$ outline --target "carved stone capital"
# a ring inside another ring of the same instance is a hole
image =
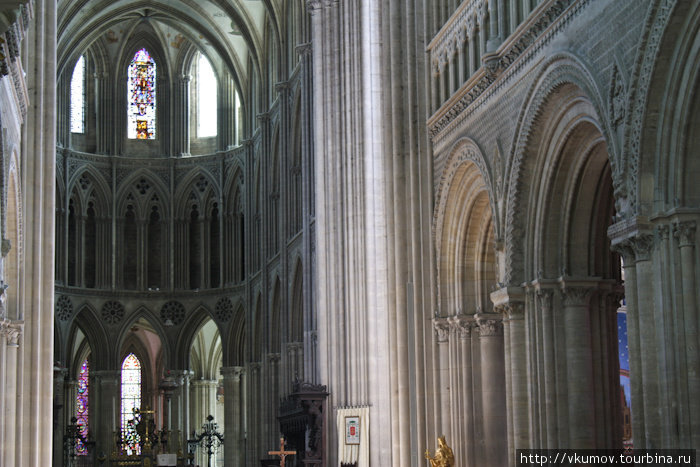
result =
[[[480,337],[491,337],[502,336],[503,330],[502,317],[494,313],[487,314],[485,313],[474,315],[479,329]]]
[[[240,382],[241,376],[245,374],[246,371],[244,367],[240,366],[233,366],[231,367],[221,367],[220,371],[222,375],[225,380],[231,379],[235,382]]]
[[[267,355],[268,362],[270,363],[270,364],[279,362],[281,358],[281,354],[279,353],[271,353]]]
[[[306,42],[308,43],[302,43],[297,45],[295,49],[297,54],[301,56],[307,56],[311,54],[312,50],[312,46],[310,42]]]
[[[251,374],[254,374],[259,372],[262,366],[260,362],[254,362],[249,364],[249,367]]]
[[[435,318],[433,322],[435,333],[438,343],[444,343],[448,342],[450,329],[450,324],[447,319],[443,318]]]
[[[631,239],[627,239],[617,243],[611,245],[611,250],[619,254],[623,259],[623,266],[627,266],[630,267],[634,265],[635,261],[635,253],[632,240]]]
[[[473,326],[474,327],[475,323],[473,319],[469,317],[462,315],[457,315],[448,319],[451,325],[455,332],[459,335],[460,339],[466,339],[470,337]]]
[[[581,286],[573,286],[563,285],[562,288],[563,301],[564,307],[577,306],[587,306],[590,296],[594,289],[593,287]]]
[[[19,339],[22,333],[24,323],[21,321],[1,320],[0,323],[0,334],[5,336],[6,343],[8,347],[19,347]]]
[[[658,240],[667,240],[669,237],[670,226],[666,224],[661,224],[663,225],[657,225],[655,229],[655,234]]]
[[[695,242],[696,225],[696,221],[687,221],[685,222],[681,222],[674,225],[674,237],[678,239],[679,243],[679,247],[694,246]]]
[[[525,306],[524,302],[510,302],[504,305],[504,310],[505,314],[509,320],[520,320],[524,319]]]
[[[635,254],[635,258],[637,262],[644,261],[649,261],[654,245],[654,236],[651,234],[641,234],[631,239],[631,245],[633,249]]]
[[[537,297],[539,304],[540,309],[545,312],[551,311],[552,307],[552,303],[554,292],[552,289],[540,289],[537,293]]]
[[[303,343],[301,342],[292,342],[287,344],[287,350],[290,352],[295,352],[299,351],[303,349]]]

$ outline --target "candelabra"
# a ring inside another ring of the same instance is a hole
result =
[[[193,438],[188,440],[188,445],[195,448],[199,446],[206,448],[208,463],[208,467],[211,467],[211,457],[223,443],[224,437],[222,433],[218,432],[218,424],[212,420],[214,420],[213,415],[208,415],[206,419],[208,421],[202,425],[202,432],[199,434],[193,433]]]

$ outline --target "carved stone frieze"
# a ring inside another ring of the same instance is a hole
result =
[[[642,38],[640,43],[645,44],[645,50],[636,57],[633,74],[630,80],[630,88],[635,90],[629,104],[631,111],[627,112],[627,119],[626,124],[630,130],[625,133],[625,146],[630,157],[624,164],[622,168],[628,175],[630,184],[628,193],[636,193],[640,163],[639,158],[642,152],[640,149],[644,124],[644,117],[648,110],[647,105],[648,91],[654,70],[657,65],[658,51],[672,13],[678,0],[663,0],[653,5],[650,16],[652,25],[646,30],[646,37]],[[629,200],[632,212],[636,211],[636,196],[630,196]]]
[[[517,38],[498,54],[498,58],[491,56],[487,56],[489,63],[489,71],[484,70],[469,90],[465,90],[463,95],[445,111],[440,112],[428,121],[430,137],[434,140],[449,127],[452,127],[453,122],[482,95],[487,88],[506,71],[510,72],[511,66],[516,62],[521,63],[529,58],[554,36],[555,31],[565,26],[583,7],[589,1],[585,0],[558,0],[551,3],[549,7],[540,13],[539,17],[529,22],[527,28],[523,30]],[[439,34],[440,39],[433,39],[431,54],[433,65],[436,59],[444,61],[448,55],[448,49],[453,46],[455,39],[444,31]],[[451,21],[448,28],[452,30],[454,23],[465,30],[469,20],[466,16],[462,21]],[[525,60],[520,59],[526,54]],[[445,35],[444,40],[440,34]]]

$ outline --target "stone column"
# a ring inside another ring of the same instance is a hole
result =
[[[651,256],[654,244],[653,234],[641,234],[631,239],[635,254],[636,264],[637,297],[641,369],[641,375],[643,392],[644,422],[644,433],[634,433],[635,446],[640,435],[640,448],[645,447],[651,449],[662,447],[661,418],[659,413],[658,360],[658,351],[654,307],[655,301],[653,284],[655,280]]]
[[[475,460],[475,452],[476,448],[474,438],[474,425],[476,421],[473,408],[474,401],[472,373],[473,369],[472,354],[471,350],[472,330],[476,323],[472,318],[465,316],[457,316],[453,321],[456,333],[459,337],[460,358],[458,374],[461,376],[461,384],[462,388],[461,397],[463,402],[462,407],[463,412],[458,415],[463,427],[461,439],[454,439],[455,445],[459,445],[463,446],[463,452],[458,456],[462,459],[458,464],[462,466],[470,466],[474,464]]]
[[[483,424],[485,465],[494,466],[507,466],[507,421],[505,387],[504,356],[503,341],[503,327],[501,317],[494,313],[476,313],[475,318],[479,327],[481,356]]]
[[[111,121],[111,114],[114,109],[112,104],[111,93],[109,87],[109,74],[105,72],[97,72],[94,74],[95,90],[95,104],[96,126],[95,132],[96,136],[96,149],[98,154],[109,154],[109,148],[113,146],[110,142],[112,134]]]
[[[191,75],[180,75],[178,85],[178,95],[180,103],[179,110],[176,114],[178,120],[176,136],[177,137],[176,146],[176,152],[182,156],[190,154],[190,91]]]
[[[613,244],[612,249],[622,255],[625,281],[625,299],[627,307],[627,318],[630,376],[632,423],[632,433],[635,445],[642,449],[646,446],[645,435],[645,419],[643,397],[644,390],[642,374],[642,366],[639,313],[637,295],[637,273],[635,255],[632,239],[626,239]]]
[[[542,382],[544,389],[544,405],[545,433],[542,440],[544,448],[554,448],[559,446],[558,420],[557,415],[556,376],[555,334],[554,329],[553,304],[552,304],[554,292],[550,289],[538,288],[538,305],[541,313],[543,365],[544,378]]]
[[[17,426],[21,426],[22,422],[18,418],[17,407],[18,385],[18,354],[23,327],[22,323],[3,320],[0,324],[0,337],[4,337],[0,342],[4,349],[4,358],[3,365],[4,379],[3,383],[4,409],[2,416],[3,433],[4,437],[0,440],[3,447],[2,452],[2,465],[14,466],[17,458]]]
[[[115,448],[115,438],[120,436],[121,422],[121,389],[120,384],[121,370],[95,370],[90,372],[90,390],[89,409],[91,413],[90,419],[92,426],[91,430],[96,443],[96,452],[110,454]],[[68,392],[76,390],[72,388]]]
[[[525,313],[525,303],[512,301],[503,306],[508,322],[509,336],[509,355],[505,357],[511,362],[509,366],[511,393],[508,398],[512,408],[511,416],[513,429],[512,438],[512,446],[509,450],[509,457],[513,461],[516,449],[524,449],[529,447],[529,427],[528,408],[529,402],[528,385],[528,364],[526,356]]]
[[[695,244],[696,221],[689,221],[676,224],[674,234],[677,239],[680,252],[682,284],[682,311],[683,315],[682,324],[685,331],[686,343],[685,348],[686,358],[685,367],[679,368],[680,372],[687,375],[688,395],[688,402],[691,437],[691,446],[700,446],[700,400],[697,396],[700,392],[700,357],[698,349],[699,339],[698,333],[699,325],[698,320],[700,316],[697,307],[696,251]]]
[[[595,410],[592,363],[591,330],[589,303],[590,296],[593,290],[590,284],[568,281],[560,280],[563,296],[563,314],[566,344],[566,367],[569,428],[569,447],[575,449],[595,448]]]
[[[53,428],[53,467],[63,467],[63,437],[65,433],[65,425],[64,421],[67,417],[67,407],[66,390],[65,392],[67,369],[55,365],[54,370],[53,388],[54,393]],[[0,430],[0,440],[3,439],[1,428]],[[4,361],[0,357],[0,362]]]
[[[450,325],[446,318],[436,318],[433,322],[438,350],[438,382],[439,386],[438,391],[440,403],[440,412],[436,418],[435,422],[439,433],[446,436],[447,439],[452,439],[450,420],[451,411],[450,406],[450,388],[449,343]]]
[[[227,431],[224,435],[225,442],[224,455],[224,465],[229,466],[241,466],[245,465],[245,435],[246,427],[242,424],[243,416],[243,410],[246,405],[246,401],[244,400],[245,370],[243,367],[234,366],[220,368],[224,381],[225,407],[224,406],[225,416],[224,423],[226,427]]]
[[[198,433],[201,432],[201,427],[206,421],[208,415],[216,416],[216,394],[218,383],[216,380],[193,380],[190,384],[190,403],[189,407],[192,430]],[[207,454],[206,449],[200,446],[197,450],[195,459],[197,464],[202,465],[207,465]]]

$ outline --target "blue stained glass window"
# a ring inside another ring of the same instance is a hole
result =
[[[135,55],[129,66],[128,73],[128,139],[155,139],[156,109],[156,64],[146,49],[142,47]]]
[[[70,91],[71,93],[71,132],[76,133],[84,133],[85,107],[85,92],[84,88],[85,82],[85,61],[84,56],[81,56],[76,63],[72,74]]]
[[[76,415],[78,430],[84,440],[88,438],[88,417],[89,413],[88,409],[89,395],[89,366],[87,358],[82,363],[79,373],[76,400]],[[86,445],[81,439],[77,439],[75,449],[76,455],[83,456],[88,454]]]
[[[125,451],[129,455],[140,454],[140,439],[135,430],[134,423],[134,409],[139,409],[141,404],[141,364],[138,358],[131,352],[124,360],[122,365],[121,380],[121,421],[122,437]]]

